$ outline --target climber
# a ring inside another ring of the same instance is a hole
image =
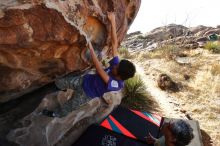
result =
[[[150,144],[154,144],[154,146],[185,146],[189,144],[194,137],[193,133],[193,129],[191,127],[186,121],[182,120],[176,120],[178,121],[174,121],[166,122],[164,123],[161,129],[161,131],[164,136],[163,136],[158,139],[154,138],[149,132],[149,136],[147,136],[147,143]]]
[[[118,52],[117,53],[118,43],[116,29],[115,14],[112,12],[108,12],[108,18],[111,24],[112,49],[113,58],[109,61],[110,67],[103,69],[101,64],[98,60],[91,42],[88,43],[88,47],[91,55],[92,60],[96,69],[96,74],[86,74],[82,76],[67,76],[63,78],[57,79],[55,82],[56,86],[61,90],[70,89],[74,89],[74,96],[61,106],[57,107],[54,111],[51,111],[46,109],[42,111],[43,114],[52,117],[61,117],[65,116],[70,112],[76,109],[81,105],[86,103],[93,98],[98,97],[103,97],[104,93],[112,91],[118,91],[124,87],[124,81],[134,76],[136,70],[134,64],[127,60],[123,60],[119,61]]]

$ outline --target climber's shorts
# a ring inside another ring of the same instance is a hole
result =
[[[88,97],[83,90],[82,87],[83,76],[82,75],[74,76],[68,75],[63,78],[57,79],[55,82],[56,86],[60,89],[62,90],[69,89],[73,89],[74,91],[72,98],[70,99],[65,103],[61,106],[56,108],[54,111],[56,117],[62,117],[66,116],[66,115],[74,110],[76,110],[80,108],[83,105],[89,102],[93,98]]]
[[[71,89],[76,90],[80,90],[82,89],[83,75],[79,75],[75,76],[74,74],[69,74],[61,78],[56,79],[55,82],[55,83],[58,89],[59,88],[61,90]]]

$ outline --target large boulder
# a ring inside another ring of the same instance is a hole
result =
[[[179,91],[179,89],[178,84],[173,81],[168,75],[164,74],[160,74],[160,75],[157,81],[158,87],[163,90],[171,91],[175,92]]]
[[[161,27],[156,28],[148,33],[147,34],[145,38],[148,40],[153,40],[155,42],[162,41],[174,38],[181,36],[186,36],[190,34],[189,29],[187,27],[180,25],[173,24],[169,24],[169,25]]]
[[[111,55],[106,53],[111,46],[111,25],[107,18],[107,11],[112,11],[116,13],[117,33],[119,44],[123,39],[139,9],[141,0],[134,0],[130,1],[126,0],[70,0],[27,0],[23,1],[19,0],[1,0],[0,5],[0,85],[0,102],[5,102],[18,97],[26,93],[36,89],[54,80],[55,78],[77,70],[83,70],[87,68],[91,62],[88,59],[88,53],[86,49],[87,40],[91,40],[98,54]]]
[[[66,116],[62,118],[52,118],[39,114],[44,108],[52,109],[58,105],[59,101],[59,96],[63,96],[61,97],[64,98],[65,94],[59,93],[64,91],[58,91],[47,95],[40,104],[32,113],[25,117],[21,120],[19,126],[12,130],[10,132],[7,136],[7,139],[21,146],[68,146],[72,145],[88,126],[96,122],[100,122],[104,118],[112,111],[114,107],[120,104],[122,97],[122,92],[111,92],[104,94],[103,99],[99,98],[95,98],[87,103],[79,107],[75,110],[71,112]],[[6,143],[5,146],[9,146]]]
[[[214,35],[219,36],[220,34],[220,29],[218,25],[216,28],[200,25],[196,27],[192,27],[188,28],[184,26],[175,24],[170,24],[168,25],[156,28],[149,32],[144,35],[140,32],[139,31],[132,33],[128,34],[125,38],[122,43],[122,46],[127,48],[131,51],[133,51],[148,50],[148,51],[165,46],[170,45],[174,45],[180,48],[195,49],[204,46],[205,43],[210,40],[210,38],[209,40],[210,35]]]
[[[204,26],[202,25],[198,25],[200,26],[190,28],[190,30],[194,35],[195,36],[199,37],[200,38],[208,37],[209,35],[216,34],[220,34],[220,28],[216,27],[216,28]]]

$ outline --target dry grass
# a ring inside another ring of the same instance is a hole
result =
[[[206,43],[204,48],[214,53],[219,54],[220,52],[220,42],[218,41],[214,41],[216,42],[208,42]]]
[[[144,53],[143,53],[141,57],[143,58],[158,59],[164,58],[170,60],[174,58],[180,54],[180,53],[184,51],[178,47],[174,45],[165,45],[163,46],[158,48],[154,50]]]
[[[212,75],[216,76],[219,75],[220,75],[220,63],[216,63],[218,62],[214,63],[213,63],[211,67],[211,71]]]
[[[216,74],[215,70],[213,75],[213,67],[217,65],[215,63],[210,66],[205,66],[199,70],[195,76],[195,79],[190,82],[189,84],[194,90],[190,91],[194,96],[193,100],[188,101],[184,101],[188,103],[188,107],[186,104],[185,108],[189,108],[189,104],[191,109],[190,111],[194,118],[200,121],[200,124],[203,129],[210,134],[211,137],[220,136],[219,130],[220,126],[220,121],[219,123],[220,117],[220,74]],[[192,91],[197,91],[195,92]]]
[[[176,95],[184,106],[182,108],[188,112],[193,118],[194,119],[199,121],[200,123],[201,128],[207,132],[214,140],[215,145],[220,142],[214,137],[218,136],[220,136],[219,130],[220,126],[220,121],[219,123],[220,117],[220,77],[219,68],[220,64],[214,61],[215,62],[206,63],[210,65],[206,65],[200,66],[202,65],[198,63],[198,69],[194,68],[187,68],[188,72],[194,72],[191,76],[191,77],[190,81],[181,81],[187,88],[186,88],[179,94],[177,93]],[[174,70],[176,75],[178,73],[178,69]],[[182,73],[180,68],[179,72],[180,74]]]
[[[220,145],[220,130],[219,132],[220,126],[220,56],[216,54],[207,54],[208,51],[200,52],[199,55],[195,52],[199,50],[189,50],[189,56],[193,56],[193,60],[190,64],[184,65],[179,64],[172,60],[167,60],[166,55],[163,56],[163,51],[156,52],[159,57],[157,59],[153,58],[153,59],[149,58],[149,53],[148,56],[141,55],[141,57],[148,57],[148,60],[144,62],[140,62],[147,71],[146,73],[147,75],[149,70],[154,70],[154,75],[152,78],[162,73],[166,73],[173,79],[177,82],[181,82],[183,86],[180,92],[176,93],[168,93],[175,97],[175,98],[180,104],[182,109],[186,111],[192,118],[199,121],[201,129],[202,129],[211,137],[213,142],[213,146]],[[184,80],[184,73],[190,76],[189,80]],[[172,52],[172,49],[168,49],[166,53],[169,54]],[[156,53],[154,51],[154,56]]]

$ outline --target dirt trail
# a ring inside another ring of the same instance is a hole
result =
[[[137,62],[136,64],[136,68],[138,73],[141,77],[145,83],[145,84],[147,88],[147,92],[150,93],[153,98],[158,102],[162,116],[177,118],[183,118],[185,117],[183,113],[179,112],[179,103],[173,99],[175,99],[175,97],[169,95],[165,92],[161,90],[157,87],[157,83],[155,78],[154,80],[151,73],[151,76],[150,74],[146,75],[144,70]]]

